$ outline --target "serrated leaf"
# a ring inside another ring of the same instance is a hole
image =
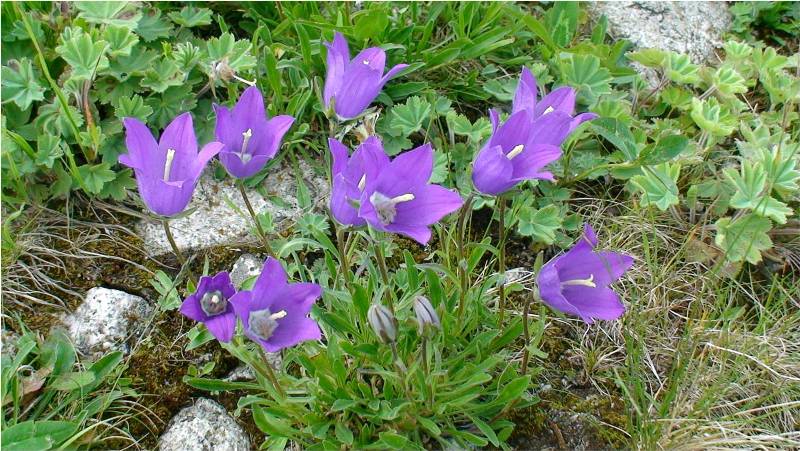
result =
[[[431,111],[431,104],[417,96],[414,96],[407,99],[404,105],[395,105],[390,111],[388,119],[388,126],[395,136],[400,136],[405,137],[419,130],[425,125]]]
[[[55,162],[57,160],[64,154],[63,143],[59,137],[51,135],[39,135],[37,138],[37,144],[36,165],[43,166],[52,169]]]
[[[72,68],[71,78],[82,80],[91,79],[97,71],[103,70],[107,68],[109,63],[105,54],[109,44],[105,40],[94,41],[90,35],[86,33],[81,33],[62,42],[55,50]]]
[[[772,247],[772,241],[766,233],[773,227],[769,219],[753,214],[749,214],[734,220],[728,217],[719,219],[716,223],[717,233],[715,237],[715,243],[725,252],[727,261],[740,262],[746,260],[752,264],[756,264],[761,261],[761,252]]]
[[[35,101],[40,101],[44,99],[45,88],[40,85],[34,72],[31,61],[26,58],[24,58],[19,61],[13,60],[8,60],[8,66],[3,66],[1,70],[2,84],[2,102],[5,103],[12,101],[23,110],[27,109]]]
[[[234,36],[230,33],[224,33],[218,38],[213,38],[207,41],[207,54],[210,62],[220,62],[224,61],[235,73],[254,68],[257,60],[250,54],[251,42],[246,40],[236,40]]]
[[[101,198],[111,198],[117,201],[123,201],[127,196],[127,190],[130,190],[136,187],[136,182],[132,176],[132,169],[124,169],[124,170],[117,172],[113,180],[105,182],[103,188],[99,194]]]
[[[356,38],[363,41],[374,38],[386,30],[389,23],[389,17],[386,11],[383,10],[383,7],[376,3],[373,7],[361,11],[355,16],[354,33]]]
[[[735,190],[734,194],[730,201],[730,206],[737,209],[749,209],[759,215],[770,218],[778,224],[786,224],[787,216],[792,214],[792,210],[785,204],[771,197],[765,190],[767,182],[767,173],[762,165],[751,161],[745,161],[739,171],[728,169],[724,171],[726,177]]]
[[[142,38],[145,42],[150,42],[160,38],[164,38],[169,37],[173,28],[172,24],[168,21],[161,17],[162,15],[161,11],[156,8],[145,10],[136,27],[136,31]]]
[[[212,11],[207,8],[199,8],[189,5],[190,6],[185,6],[178,12],[172,12],[168,15],[170,19],[178,25],[189,28],[212,24]]]
[[[670,80],[676,83],[689,84],[694,84],[700,81],[699,72],[699,66],[692,63],[690,57],[685,54],[681,54],[670,52],[665,60],[664,68],[666,77]]]
[[[462,136],[467,136],[471,143],[481,143],[483,139],[491,134],[491,124],[486,118],[482,117],[471,123],[468,118],[451,110],[447,113],[446,118],[449,128],[454,134]]]
[[[185,85],[175,86],[171,87],[159,95],[155,94],[147,97],[145,103],[154,110],[150,118],[158,128],[162,128],[176,116],[182,112],[192,110],[196,105],[196,96],[192,94],[191,86]]]
[[[86,189],[93,194],[99,194],[107,183],[115,179],[115,173],[110,168],[109,163],[100,163],[102,164],[92,165],[88,164],[78,167],[78,170],[84,182]]]
[[[640,64],[646,67],[655,68],[662,67],[667,56],[667,52],[663,50],[655,48],[647,48],[632,52],[626,54],[627,58]]]
[[[576,89],[578,96],[578,101],[583,104],[592,105],[597,102],[600,96],[611,93],[611,88],[610,84],[612,80],[610,73],[605,67],[601,67],[600,59],[596,56],[587,54],[568,54],[560,59],[561,78],[563,83]]]
[[[545,244],[550,245],[554,243],[556,238],[556,231],[560,229],[563,219],[559,209],[556,205],[549,205],[540,209],[524,208],[520,211],[518,219],[518,231],[521,235],[531,237],[536,241]]]
[[[643,167],[643,174],[632,177],[630,181],[638,190],[642,194],[641,201],[642,206],[656,205],[662,212],[666,210],[671,206],[679,204],[679,191],[677,185],[677,181],[680,174],[681,165],[677,163],[672,164],[668,163],[664,163],[656,166],[647,166]]]
[[[115,108],[115,116],[121,120],[127,117],[134,117],[146,123],[148,118],[153,112],[152,108],[144,103],[144,99],[140,95],[135,95],[131,97],[123,97],[119,99],[114,106]]]
[[[112,25],[105,29],[103,36],[104,40],[108,42],[108,55],[113,58],[120,56],[126,56],[130,55],[133,48],[139,41],[138,36],[131,32],[130,28]]]
[[[655,143],[644,148],[639,156],[638,161],[640,165],[655,165],[670,161],[679,155],[685,150],[689,143],[689,139],[681,135],[671,135],[661,139]]]
[[[141,82],[142,87],[148,88],[157,93],[162,93],[172,86],[178,86],[182,85],[184,81],[184,77],[175,61],[165,57],[155,65],[145,72],[145,75]]]
[[[112,25],[130,29],[136,26],[143,15],[131,4],[123,1],[107,1],[103,2],[87,1],[74,2],[76,7],[79,11],[78,17],[82,18],[88,22],[93,24]]]
[[[733,118],[727,109],[720,105],[718,101],[714,98],[700,100],[696,97],[692,99],[692,106],[690,116],[701,129],[715,136],[729,136],[735,129],[735,118]]]
[[[737,71],[728,65],[723,65],[716,70],[712,78],[713,84],[720,93],[730,96],[747,92],[747,88],[745,80]]]

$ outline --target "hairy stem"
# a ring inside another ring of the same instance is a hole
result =
[[[269,256],[276,257],[276,256],[270,244],[267,236],[257,217],[248,197],[243,181],[239,179],[237,185],[241,194],[246,207],[255,224],[259,236],[266,251]]]
[[[465,242],[465,238],[466,230],[465,229],[466,219],[469,214],[474,196],[472,193],[467,199],[462,207],[457,223],[457,230],[458,250],[459,260],[457,266],[460,285],[459,302],[457,317],[458,319],[458,330],[461,330],[465,310],[466,298],[466,293],[468,289],[469,280]]]
[[[499,204],[498,207],[499,241],[498,272],[501,278],[499,287],[499,308],[498,325],[501,329],[504,320],[506,299],[505,288],[505,274],[506,268],[505,255],[506,235],[505,220],[506,200],[504,196],[500,195],[497,199]]]
[[[341,227],[337,225],[336,226],[337,246],[340,257],[345,285],[348,290],[351,294],[353,293],[351,285],[352,281],[352,276],[350,269],[349,257],[347,251],[347,242],[349,238],[347,235],[350,235]]]
[[[175,241],[169,225],[169,219],[163,219],[162,222],[165,234],[174,254],[182,268],[186,268],[189,278],[196,287],[197,285],[196,280],[187,265],[187,261],[183,254],[178,247]]]
[[[526,297],[524,308],[523,319],[524,348],[521,367],[521,374],[523,376],[527,373],[529,358],[530,333],[529,328],[529,322],[530,306],[531,302],[530,298]]]

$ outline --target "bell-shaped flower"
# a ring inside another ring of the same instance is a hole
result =
[[[523,180],[536,179],[554,180],[552,173],[544,170],[546,165],[558,159],[562,153],[559,146],[550,142],[540,142],[541,135],[549,133],[551,129],[547,127],[555,124],[549,119],[557,116],[552,114],[532,123],[529,119],[529,114],[525,109],[511,115],[505,123],[500,126],[493,119],[493,133],[474,161],[472,178],[476,189],[485,194],[498,195],[514,187]],[[495,118],[496,113],[492,112]]]
[[[512,188],[524,180],[534,179],[555,180],[551,172],[543,170],[546,165],[558,159],[561,155],[560,145],[582,123],[597,116],[593,113],[585,113],[574,116],[576,94],[574,89],[562,86],[538,101],[537,81],[527,68],[523,68],[513,102],[512,113],[501,126],[498,111],[489,110],[493,133],[476,158],[473,167],[473,183],[480,192],[491,195],[498,195]]]
[[[140,120],[126,117],[123,121],[126,131],[126,145],[128,153],[119,156],[119,163],[134,169],[140,194],[146,206],[156,214],[168,217],[182,212],[191,200],[193,191],[202,172],[209,160],[215,156],[224,146],[218,142],[207,143],[199,153],[190,113],[183,113],[174,119],[165,129],[158,142],[147,127]]]
[[[425,144],[395,158],[381,170],[373,184],[368,180],[360,201],[359,216],[363,217],[374,229],[405,235],[424,245],[429,241],[431,234],[429,226],[437,222],[443,217],[461,207],[463,202],[459,194],[443,187],[429,183],[433,168],[433,150],[430,144]]]
[[[245,178],[253,175],[263,168],[268,161],[274,157],[281,145],[283,137],[294,121],[293,117],[286,115],[277,116],[270,119],[266,113],[262,95],[257,87],[253,86],[246,89],[232,109],[215,104],[216,120],[215,134],[218,141],[225,145],[219,155],[219,159],[230,175],[237,178]]]
[[[323,96],[326,109],[330,109],[333,102],[333,108],[337,116],[342,119],[350,119],[358,116],[367,108],[378,95],[385,84],[409,65],[405,64],[394,65],[384,76],[386,53],[381,48],[375,47],[365,49],[351,60],[348,45],[342,33],[336,32],[333,41],[323,43],[328,48],[327,61],[327,72]]]
[[[359,203],[363,192],[374,184],[380,171],[389,164],[389,158],[385,153],[379,139],[372,135],[354,151],[352,156],[348,157],[348,149],[340,142],[333,138],[329,139],[329,146],[332,156],[332,186],[330,204],[331,213],[338,222],[344,225],[358,227],[366,224],[366,220],[358,216]]]
[[[265,262],[261,273],[251,290],[238,292],[230,300],[238,317],[241,321],[245,335],[260,345],[268,352],[277,352],[284,348],[293,346],[304,341],[321,339],[321,331],[316,322],[307,316],[315,301],[321,296],[322,290],[319,285],[311,283],[288,283],[288,277],[280,262],[270,256]]]
[[[397,342],[398,323],[394,315],[391,310],[381,304],[373,303],[368,310],[367,318],[370,325],[375,333],[383,343],[388,344]]]
[[[597,244],[597,238],[592,228],[587,224],[584,228],[584,233],[579,242],[566,253],[551,260],[542,267],[537,277],[537,285],[540,297],[549,306],[564,313],[577,316],[590,325],[595,319],[608,320],[617,319],[624,313],[625,309],[617,294],[608,286],[621,277],[626,270],[633,264],[633,259],[625,255],[609,251],[597,252],[593,249]]]
[[[523,67],[517,89],[512,103],[512,114],[522,110],[528,111],[530,120],[535,121],[543,116],[554,112],[563,114],[570,117],[567,135],[583,122],[596,118],[596,114],[591,112],[575,115],[576,91],[572,88],[567,86],[559,87],[538,101],[538,89],[536,79],[527,67]]]
[[[234,334],[236,325],[236,317],[233,307],[229,301],[235,293],[235,289],[232,283],[228,272],[221,272],[212,277],[208,276],[201,277],[195,292],[184,300],[179,311],[185,316],[195,321],[204,323],[209,332],[221,342],[230,342]]]

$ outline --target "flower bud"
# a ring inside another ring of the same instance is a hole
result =
[[[383,343],[395,343],[397,336],[397,320],[389,309],[380,304],[372,304],[368,312],[367,318],[371,326]]]
[[[418,296],[414,299],[413,308],[415,312],[420,335],[422,335],[429,329],[433,329],[437,330],[441,328],[440,320],[435,310],[428,299],[422,296]]]

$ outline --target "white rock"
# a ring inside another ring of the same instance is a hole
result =
[[[177,245],[181,250],[196,250],[218,245],[234,245],[258,242],[258,237],[251,231],[254,225],[233,179],[229,177],[221,181],[214,180],[207,172],[200,180],[188,209],[197,208],[190,215],[169,221],[171,229]],[[271,195],[281,200],[286,206],[279,206],[262,197],[256,190],[248,190],[248,197],[257,214],[266,210],[271,212],[276,230],[281,231],[292,225],[304,212],[298,207],[296,173],[289,163],[283,163],[273,168],[263,183]],[[172,251],[160,222],[142,221],[135,227],[143,239],[146,252],[152,256],[164,255]],[[328,184],[322,176],[316,175],[308,163],[300,161],[299,168],[305,184],[309,191],[315,206],[321,206],[328,193]]]
[[[244,281],[251,277],[258,276],[260,273],[263,265],[264,259],[251,254],[244,254],[237,259],[230,272],[231,281],[235,287],[240,288]]]
[[[711,59],[715,48],[720,47],[722,36],[730,26],[732,19],[726,2],[644,2],[623,1],[619,2],[591,2],[587,4],[591,15],[598,18],[604,14],[608,18],[609,30],[614,37],[621,37],[629,40],[638,48],[656,48],[688,54],[694,62],[700,63]]]
[[[247,434],[226,411],[224,407],[214,401],[204,398],[199,398],[193,405],[183,409],[171,419],[169,424],[159,440],[159,449],[163,451],[250,451],[250,441]]]
[[[128,352],[127,338],[141,334],[153,309],[145,299],[125,292],[106,288],[97,287],[90,289],[87,293],[84,301],[75,312],[65,317],[63,321],[67,329],[68,334],[75,344],[76,348],[83,354],[93,357],[98,357],[108,352],[118,350]]]

